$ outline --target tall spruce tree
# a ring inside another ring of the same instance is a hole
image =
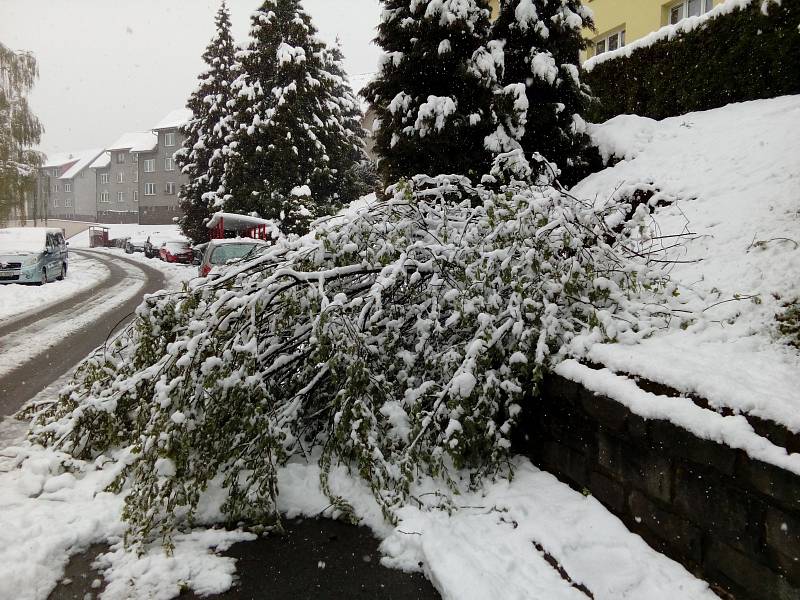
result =
[[[492,82],[487,80],[476,66],[474,59],[484,48],[490,27],[490,12],[487,0],[383,0],[384,10],[376,41],[385,51],[377,76],[362,92],[375,110],[378,124],[375,134],[376,150],[380,157],[379,172],[385,184],[417,174],[461,174],[477,177],[487,171],[492,158],[484,145],[484,137],[492,130],[491,113]]]
[[[349,116],[342,112],[342,99],[334,96],[342,91],[334,83],[345,84],[335,74],[327,70],[335,61],[318,38],[310,17],[303,9],[299,0],[265,0],[252,17],[249,47],[240,53],[242,73],[233,86],[235,95],[235,127],[224,150],[226,164],[222,190],[225,210],[242,213],[258,213],[261,217],[275,220],[286,233],[306,232],[310,219],[330,213],[342,201],[344,188],[337,178],[354,166],[362,142],[350,123]]]
[[[12,212],[21,217],[25,216],[25,199],[34,195],[36,188],[36,172],[42,161],[42,155],[31,148],[40,142],[43,129],[38,119],[29,108],[26,97],[38,76],[38,67],[34,56],[27,52],[17,52],[0,43],[0,222],[5,221]]]
[[[197,244],[208,240],[209,232],[205,224],[213,209],[224,170],[223,151],[225,140],[230,133],[230,109],[227,104],[233,99],[231,85],[239,73],[235,57],[235,45],[231,33],[230,13],[223,0],[215,18],[216,32],[202,56],[207,68],[198,78],[200,84],[187,101],[187,108],[192,111],[193,118],[181,128],[186,137],[182,147],[175,156],[178,165],[188,178],[188,183],[181,187],[180,202],[184,214],[180,222],[181,230]]]
[[[559,181],[571,186],[599,164],[599,156],[586,132],[585,123],[582,117],[591,98],[589,89],[581,83],[580,52],[586,45],[581,30],[593,27],[591,12],[578,0],[500,0],[499,15],[492,28],[492,38],[504,48],[500,81],[504,91],[509,92],[524,84],[527,98],[527,114],[522,127],[516,129],[519,143],[529,160],[538,152],[560,168]],[[502,122],[508,112],[509,104],[500,93],[496,105],[496,110]]]

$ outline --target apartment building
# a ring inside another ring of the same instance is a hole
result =
[[[150,131],[125,133],[107,148],[109,159],[108,164],[100,163],[95,171],[98,184],[97,207],[97,221],[105,223],[139,223],[140,177],[140,161],[146,160],[154,154],[157,144],[157,136]]]
[[[95,211],[96,181],[92,171],[87,167],[104,151],[101,149],[93,149],[72,153],[64,153],[56,155],[47,160],[40,171],[38,186],[40,202],[37,218],[53,218],[94,221]],[[45,213],[41,214],[41,203],[46,207]]]
[[[608,51],[615,50],[644,36],[666,25],[675,24],[685,17],[698,16],[708,11],[725,0],[587,0],[583,3],[593,11],[595,23],[595,31],[584,30],[584,34],[591,43],[583,58],[587,58]]]
[[[179,196],[180,186],[188,181],[186,176],[182,174],[175,163],[174,154],[181,147],[185,137],[179,130],[191,117],[191,112],[186,109],[179,109],[171,112],[152,128],[157,141],[154,152],[140,158],[140,184],[139,223],[144,224],[166,224],[174,222],[175,218],[182,215],[179,204]]]

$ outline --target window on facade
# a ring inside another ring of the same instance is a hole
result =
[[[54,189],[55,192],[59,192],[60,190],[60,186],[59,184],[55,184]]]
[[[175,170],[174,163],[174,159],[170,157],[166,158],[165,159],[165,171],[173,171]]]
[[[683,0],[670,8],[669,19],[669,24],[675,24],[684,18],[692,16],[698,16],[713,9],[713,0]]]
[[[132,156],[133,157],[132,159],[134,163],[138,163],[139,161],[139,157],[138,153],[133,153]]]
[[[147,196],[151,196],[156,195],[156,184],[154,183],[145,183],[144,190],[144,195]]]
[[[167,182],[165,188],[165,193],[168,195],[174,195],[175,193],[175,183],[173,182]]]
[[[118,152],[117,155],[117,163],[121,164],[125,162],[125,153],[123,152]]]
[[[72,200],[68,198],[66,199],[65,200],[65,207],[69,208],[72,207]]]
[[[103,203],[108,203],[109,201],[109,192],[105,191],[101,193],[100,198],[100,202]]]
[[[133,191],[133,202],[138,202],[138,191]]]
[[[59,207],[59,203],[58,198],[54,198],[53,201],[53,206],[55,207]]]
[[[602,54],[603,52],[615,50],[625,45],[625,30],[620,30],[609,35],[605,35],[595,41],[595,54]]]
[[[168,147],[177,145],[176,144],[175,138],[175,134],[174,132],[172,133],[165,133],[164,136],[164,145]]]
[[[117,182],[119,183],[123,183],[124,181],[124,172],[120,172],[118,173]]]
[[[139,179],[138,167],[134,172],[133,177],[133,181],[138,183]]]
[[[155,171],[155,159],[146,159],[144,162],[144,172],[150,173]]]
[[[109,174],[107,173],[101,173],[100,176],[100,183],[103,184],[108,184],[109,182]]]
[[[71,192],[72,190],[72,184],[68,183],[67,182],[64,186],[64,191],[67,192]]]
[[[124,192],[117,192],[117,201],[120,202],[120,203],[125,201],[124,194]]]

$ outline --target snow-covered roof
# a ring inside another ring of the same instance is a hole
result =
[[[58,179],[72,179],[97,159],[104,151],[103,149],[93,149],[79,152],[74,154],[75,161]]]
[[[48,156],[46,161],[43,163],[42,168],[48,168],[59,167],[69,163],[75,160],[75,153],[69,152],[61,152],[63,153],[58,153]]]
[[[212,217],[207,224],[208,229],[214,228],[222,219],[226,228],[234,229],[247,228],[262,225],[273,227],[277,231],[278,229],[273,221],[251,216],[232,213],[220,212],[216,212]]]
[[[104,152],[94,160],[89,166],[91,168],[105,168],[110,164],[111,160],[110,153]]]
[[[166,129],[178,128],[190,120],[193,115],[189,109],[185,108],[181,108],[172,111],[163,118],[158,124],[153,127],[154,131]]]
[[[145,132],[131,132],[123,134],[120,138],[106,148],[108,150],[129,150],[132,152],[145,152],[154,150],[157,145],[157,136],[151,131]]]
[[[22,227],[20,228],[10,228],[0,229],[0,253],[39,252],[43,250],[45,246],[46,238],[46,233],[62,233],[61,229],[47,228]]]

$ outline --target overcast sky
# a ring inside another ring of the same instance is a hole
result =
[[[50,153],[109,146],[123,132],[147,130],[174,108],[183,106],[203,65],[200,56],[214,33],[213,20],[220,0],[0,0],[0,40],[8,47],[33,51],[39,61],[40,78],[30,97],[31,105],[46,129],[40,149]],[[379,17],[379,0],[302,0],[324,40],[333,41],[338,34],[342,41],[348,73],[354,76],[375,71],[380,50],[371,43]],[[258,0],[229,0],[235,38],[240,43],[245,40],[249,29],[249,15],[262,3]]]

